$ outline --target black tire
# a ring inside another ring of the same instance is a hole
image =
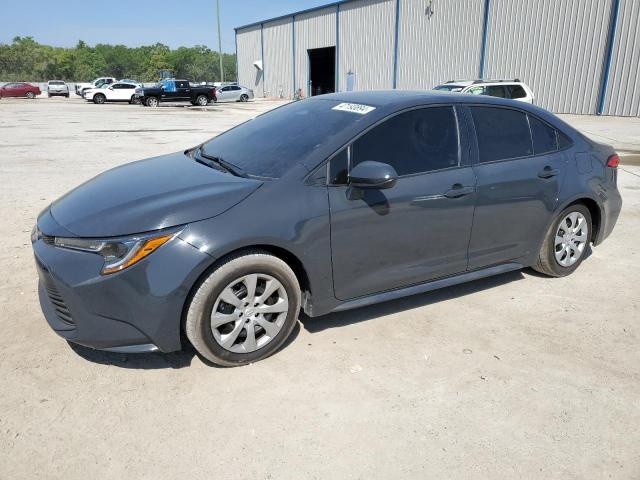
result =
[[[533,265],[533,269],[539,272],[552,277],[561,277],[566,276],[574,272],[588,255],[591,243],[593,230],[593,224],[591,215],[589,210],[585,205],[577,203],[569,206],[559,213],[547,232],[540,251],[535,265]],[[560,226],[560,222],[573,212],[581,213],[586,219],[588,231],[586,243],[584,249],[573,265],[564,267],[557,261],[555,253],[556,248],[555,243],[556,233]]]
[[[251,250],[229,257],[198,285],[188,307],[184,328],[187,337],[196,350],[205,358],[217,365],[229,367],[243,365],[264,359],[276,352],[288,338],[297,322],[301,300],[301,295],[298,280],[291,268],[282,260],[266,252],[258,250]],[[268,275],[278,280],[286,292],[289,306],[285,319],[277,334],[262,347],[249,353],[235,353],[225,348],[215,340],[210,321],[213,308],[219,295],[234,281],[244,276],[257,273]]]
[[[193,105],[191,106],[195,106],[198,104],[193,100],[189,102]]]
[[[52,95],[49,93],[47,94],[48,98],[51,98]]]
[[[206,95],[200,95],[195,99],[196,105],[201,106],[206,106],[209,102],[209,100]]]
[[[104,104],[106,100],[106,98],[104,94],[98,93],[93,96],[93,102],[96,104]]]
[[[67,98],[69,98],[69,93],[68,93],[64,96]]]
[[[248,100],[248,95],[244,94],[242,94],[240,98],[240,102],[247,102]]]
[[[159,101],[157,97],[148,97],[145,102],[145,105],[149,107],[157,107],[159,103]]]
[[[26,95],[27,98],[30,99],[34,99],[36,95],[32,92],[27,92]]]

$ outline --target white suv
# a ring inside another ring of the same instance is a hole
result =
[[[434,90],[455,92],[479,95],[486,95],[490,96],[517,100],[533,104],[535,96],[529,87],[518,79],[512,80],[453,80],[434,87]]]

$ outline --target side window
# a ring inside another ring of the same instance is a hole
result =
[[[476,95],[481,95],[485,94],[485,87],[479,86],[477,87],[473,87],[471,88],[466,92],[465,93]]]
[[[112,87],[114,89],[119,89],[123,88],[122,85],[123,84],[113,84]]]
[[[329,165],[328,183],[331,185],[343,185],[347,183],[348,179],[348,148],[345,148],[330,160]]]
[[[564,134],[558,131],[557,132],[558,149],[563,149],[568,147],[572,145],[572,140]]]
[[[486,87],[485,88],[485,95],[491,96],[494,97],[505,98],[505,94],[504,87],[501,85],[490,85]]]
[[[126,89],[134,89],[135,87],[135,85],[131,84],[123,84],[122,83],[121,88]]]
[[[522,98],[526,97],[527,95],[526,91],[524,89],[521,85],[511,85],[505,88],[507,88],[509,92],[509,98],[515,99]]]
[[[354,142],[352,146],[352,167],[364,161],[377,161],[392,165],[400,176],[426,172],[452,167],[459,165],[459,143],[457,123],[453,107],[425,107],[394,116],[371,130]]]
[[[238,91],[242,89],[241,88],[237,86],[233,86],[230,88],[234,91]]]
[[[549,126],[540,120],[530,115],[529,116],[529,120],[533,142],[534,152],[537,155],[552,152],[557,150],[557,138],[555,129]]]
[[[475,127],[477,137],[480,163],[489,162],[499,160],[529,156],[533,154],[533,149],[527,116],[523,113],[512,109],[489,107],[470,107]]]

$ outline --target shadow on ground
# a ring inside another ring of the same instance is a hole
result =
[[[88,361],[99,364],[115,366],[120,368],[135,369],[177,369],[189,367],[194,357],[198,357],[203,363],[211,367],[220,368],[225,368],[214,364],[200,355],[185,338],[182,339],[183,350],[178,352],[164,353],[152,353],[128,354],[100,351],[69,342],[68,343],[71,349],[78,355]],[[296,324],[290,335],[280,349],[284,349],[296,339],[300,331],[300,325]]]
[[[300,322],[309,333],[319,332],[329,328],[337,328],[372,319],[381,316],[397,313],[443,301],[453,299],[510,283],[524,278],[523,271],[516,271],[430,292],[344,312],[332,313],[321,317],[311,318],[301,314],[300,320],[281,349],[285,348],[295,340],[300,331]],[[165,353],[124,354],[100,351],[69,343],[72,350],[77,354],[90,362],[130,369],[178,369],[190,366],[194,357],[198,356],[202,362],[209,366],[219,367],[201,356],[194,349],[187,341],[183,340],[184,350],[179,352]],[[526,274],[536,274],[532,270],[528,269]]]
[[[524,279],[523,271],[515,271],[429,292],[352,310],[330,314],[319,317],[311,318],[305,315],[300,318],[305,329],[311,333],[319,332],[329,328],[337,328],[372,319],[378,317],[397,313],[425,306],[442,301],[453,299],[503,285],[515,281]],[[530,274],[530,269],[526,269],[526,273]]]

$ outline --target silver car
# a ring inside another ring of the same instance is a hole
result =
[[[47,93],[48,97],[55,96],[62,96],[69,97],[69,88],[67,84],[63,81],[55,80],[50,80],[47,84]]]
[[[218,102],[237,102],[235,101],[245,102],[249,100],[254,98],[254,94],[253,90],[241,86],[235,85],[226,85],[217,89],[216,94]]]

